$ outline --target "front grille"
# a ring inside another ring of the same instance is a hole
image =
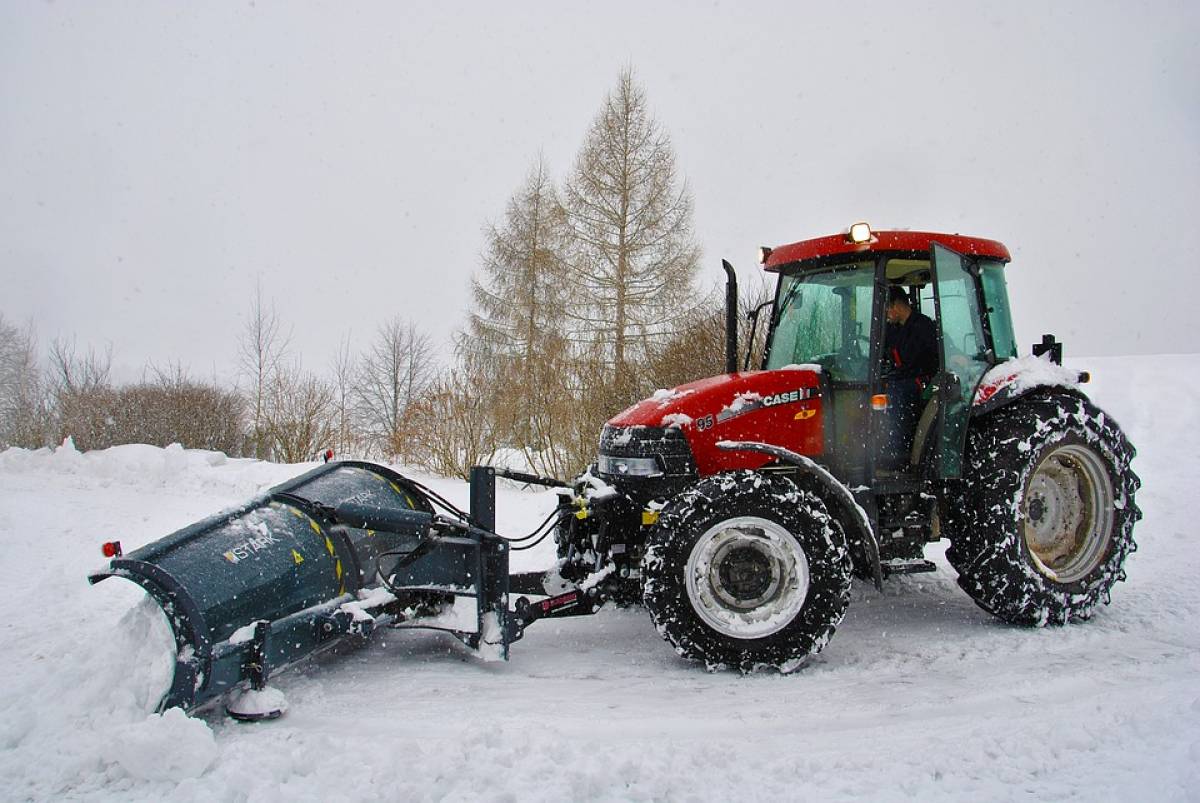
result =
[[[601,432],[599,453],[606,456],[619,457],[656,457],[663,472],[660,476],[648,477],[601,473],[604,479],[622,492],[643,503],[652,499],[675,494],[698,478],[698,473],[689,443],[680,428],[643,427],[619,427],[606,425]]]

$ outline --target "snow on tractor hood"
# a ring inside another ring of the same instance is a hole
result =
[[[680,429],[690,444],[701,476],[735,468],[755,468],[769,461],[769,456],[741,452],[733,453],[718,449],[716,443],[723,440],[768,442],[808,456],[819,455],[823,449],[820,365],[797,365],[775,370],[724,374],[659,391],[608,421],[610,428],[625,429],[643,427]]]

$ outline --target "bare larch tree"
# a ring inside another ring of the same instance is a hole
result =
[[[631,69],[626,69],[591,125],[562,196],[574,247],[575,267],[585,294],[572,308],[578,333],[585,339],[603,345],[616,384],[621,384],[629,361],[642,357],[650,346],[666,337],[693,306],[692,283],[700,252],[692,237],[692,200],[686,185],[679,182],[671,142],[649,111],[644,90],[636,83]]]
[[[497,388],[491,405],[500,431],[526,449],[532,438],[530,418],[546,376],[565,347],[563,319],[570,282],[565,263],[565,217],[543,158],[539,155],[518,190],[510,197],[502,223],[485,228],[486,245],[482,258],[482,275],[472,278],[472,291],[476,310],[469,318],[470,337],[461,339],[459,347],[470,363],[491,362],[493,372],[508,379]]]

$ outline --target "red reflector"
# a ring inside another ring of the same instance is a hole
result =
[[[102,546],[102,551],[104,556],[109,558],[120,557],[122,554],[121,546],[119,541],[113,541],[109,542],[105,542]]]

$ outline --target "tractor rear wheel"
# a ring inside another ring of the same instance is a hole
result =
[[[1107,602],[1114,583],[1125,578],[1123,563],[1136,548],[1131,532],[1141,514],[1133,498],[1141,482],[1129,467],[1135,451],[1115,422],[1080,395],[1059,390],[1030,396],[972,423],[968,440],[962,494],[949,505],[948,528],[952,544],[946,555],[959,574],[959,585],[984,609],[1011,623],[1039,626],[1089,618],[1100,601]]]
[[[705,662],[709,669],[732,667],[747,673],[763,667],[790,672],[824,647],[844,615],[850,597],[851,563],[844,535],[817,496],[786,479],[741,471],[705,479],[674,499],[663,511],[648,543],[642,566],[645,604],[658,630],[684,657]]]

